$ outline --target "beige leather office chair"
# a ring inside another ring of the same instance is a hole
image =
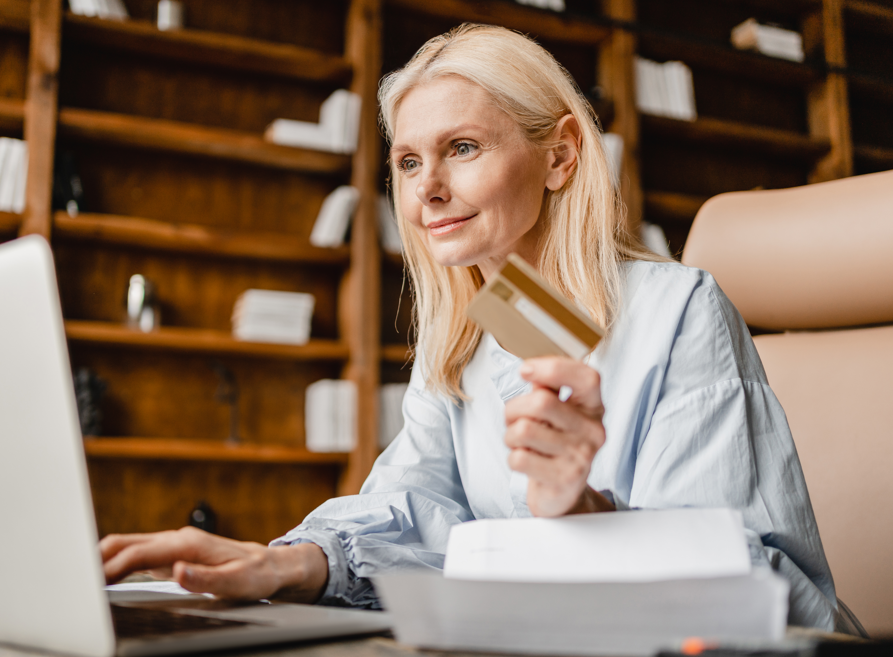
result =
[[[854,611],[869,633],[893,635],[893,175],[891,171],[791,189],[729,193],[710,199],[697,215],[683,254],[683,263],[710,271],[750,326],[784,332],[754,337],[771,385],[786,412],[803,467],[821,535],[840,598]]]

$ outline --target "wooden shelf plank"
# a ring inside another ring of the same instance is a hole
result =
[[[91,458],[108,458],[211,461],[327,465],[344,466],[349,456],[345,453],[317,453],[298,448],[274,444],[240,443],[232,445],[222,441],[156,438],[88,438],[84,440],[85,453]]]
[[[683,222],[689,222],[693,220],[702,205],[707,201],[709,197],[664,191],[649,190],[644,192],[644,200],[646,211],[658,215],[663,218]]]
[[[18,99],[0,98],[0,128],[8,130],[22,130],[24,122],[24,101]]]
[[[6,234],[18,231],[22,221],[22,216],[17,214],[0,211],[0,234]]]
[[[883,33],[893,33],[893,7],[885,6],[874,2],[862,0],[846,0],[844,7],[848,15],[849,23],[858,28]]]
[[[75,15],[68,12],[64,24],[64,38],[170,60],[208,65],[226,69],[266,73],[304,80],[340,84],[348,84],[352,75],[351,67],[344,58],[325,54],[293,45],[274,43],[230,35],[188,29],[182,30],[160,31],[152,23],[145,21],[115,21]]]
[[[893,148],[868,145],[854,145],[854,153],[855,157],[880,168],[893,169]]]
[[[172,152],[245,162],[275,168],[322,174],[340,174],[350,169],[350,158],[345,155],[289,147],[268,143],[258,135],[225,129],[208,127],[178,122],[81,109],[65,108],[59,110],[59,132],[63,137],[100,141],[124,146]]]
[[[221,354],[227,355],[285,360],[316,360],[345,361],[349,356],[349,350],[344,343],[333,340],[313,340],[303,345],[294,345],[238,341],[228,333],[216,330],[173,327],[162,327],[155,331],[148,333],[132,330],[123,325],[107,322],[68,320],[64,324],[69,341],[76,342],[145,349]]]
[[[653,135],[724,147],[733,147],[743,150],[760,152],[787,158],[811,161],[820,157],[830,150],[829,140],[815,138],[790,131],[751,125],[707,117],[700,118],[692,122],[642,114],[641,118],[643,130]]]
[[[16,32],[23,32],[27,33],[30,29],[30,4],[29,0],[2,0],[0,3],[0,29]]]
[[[811,65],[768,56],[756,52],[736,50],[730,45],[715,43],[668,34],[646,28],[640,35],[640,52],[643,56],[660,60],[680,59],[690,66],[703,68],[728,73],[766,83],[782,86],[793,85],[806,86],[820,78],[822,73]]]
[[[134,217],[86,213],[71,217],[65,211],[56,211],[54,221],[55,234],[62,238],[87,240],[145,248],[194,254],[273,261],[343,265],[349,262],[350,253],[348,247],[332,248],[319,248],[309,245],[306,240],[285,234],[222,230],[195,224],[179,224]]]
[[[873,75],[851,71],[847,71],[847,77],[852,91],[869,96],[874,99],[886,103],[893,103],[893,80],[887,80]]]
[[[412,352],[406,345],[398,344],[386,344],[381,346],[381,359],[386,362],[402,364],[412,360]]]
[[[414,13],[418,13],[454,21],[457,25],[463,22],[470,22],[501,25],[547,41],[580,45],[595,45],[608,37],[612,31],[608,27],[579,17],[569,17],[560,13],[524,6],[505,0],[490,0],[483,2],[472,0],[438,0],[434,2],[420,3],[416,0],[387,0],[387,4]]]

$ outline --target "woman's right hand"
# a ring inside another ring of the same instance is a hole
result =
[[[328,576],[328,561],[321,548],[312,543],[270,548],[257,543],[237,541],[216,536],[192,527],[185,527],[179,530],[145,534],[107,535],[100,543],[106,581],[111,584],[136,571],[151,570],[169,577],[186,589],[194,592],[211,593],[226,599],[254,600],[273,597],[298,602],[312,603],[317,601],[325,589]]]

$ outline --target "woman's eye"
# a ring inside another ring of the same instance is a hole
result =
[[[403,172],[408,172],[414,170],[418,165],[417,161],[409,158],[405,158],[400,160],[398,164],[398,169]]]
[[[463,156],[471,154],[473,152],[474,148],[472,144],[462,142],[456,145],[456,151],[457,155]]]

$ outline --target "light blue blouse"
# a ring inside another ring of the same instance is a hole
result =
[[[834,630],[838,603],[795,448],[782,408],[768,384],[762,365],[742,318],[708,273],[673,263],[632,262],[627,266],[622,308],[609,340],[603,341],[587,361],[600,372],[607,440],[594,459],[588,483],[622,508],[729,507],[742,511],[754,565],[774,568],[791,582],[789,624]],[[425,389],[421,367],[414,367],[403,405],[405,429],[377,461],[360,494],[329,500],[273,545],[315,542],[328,557],[329,579],[322,603],[374,607],[378,601],[367,577],[393,568],[441,568],[451,525],[474,519],[528,517],[525,476],[509,470],[504,435],[504,403],[529,389],[517,372],[521,362],[486,335],[463,373],[462,387],[471,400],[457,405]]]

